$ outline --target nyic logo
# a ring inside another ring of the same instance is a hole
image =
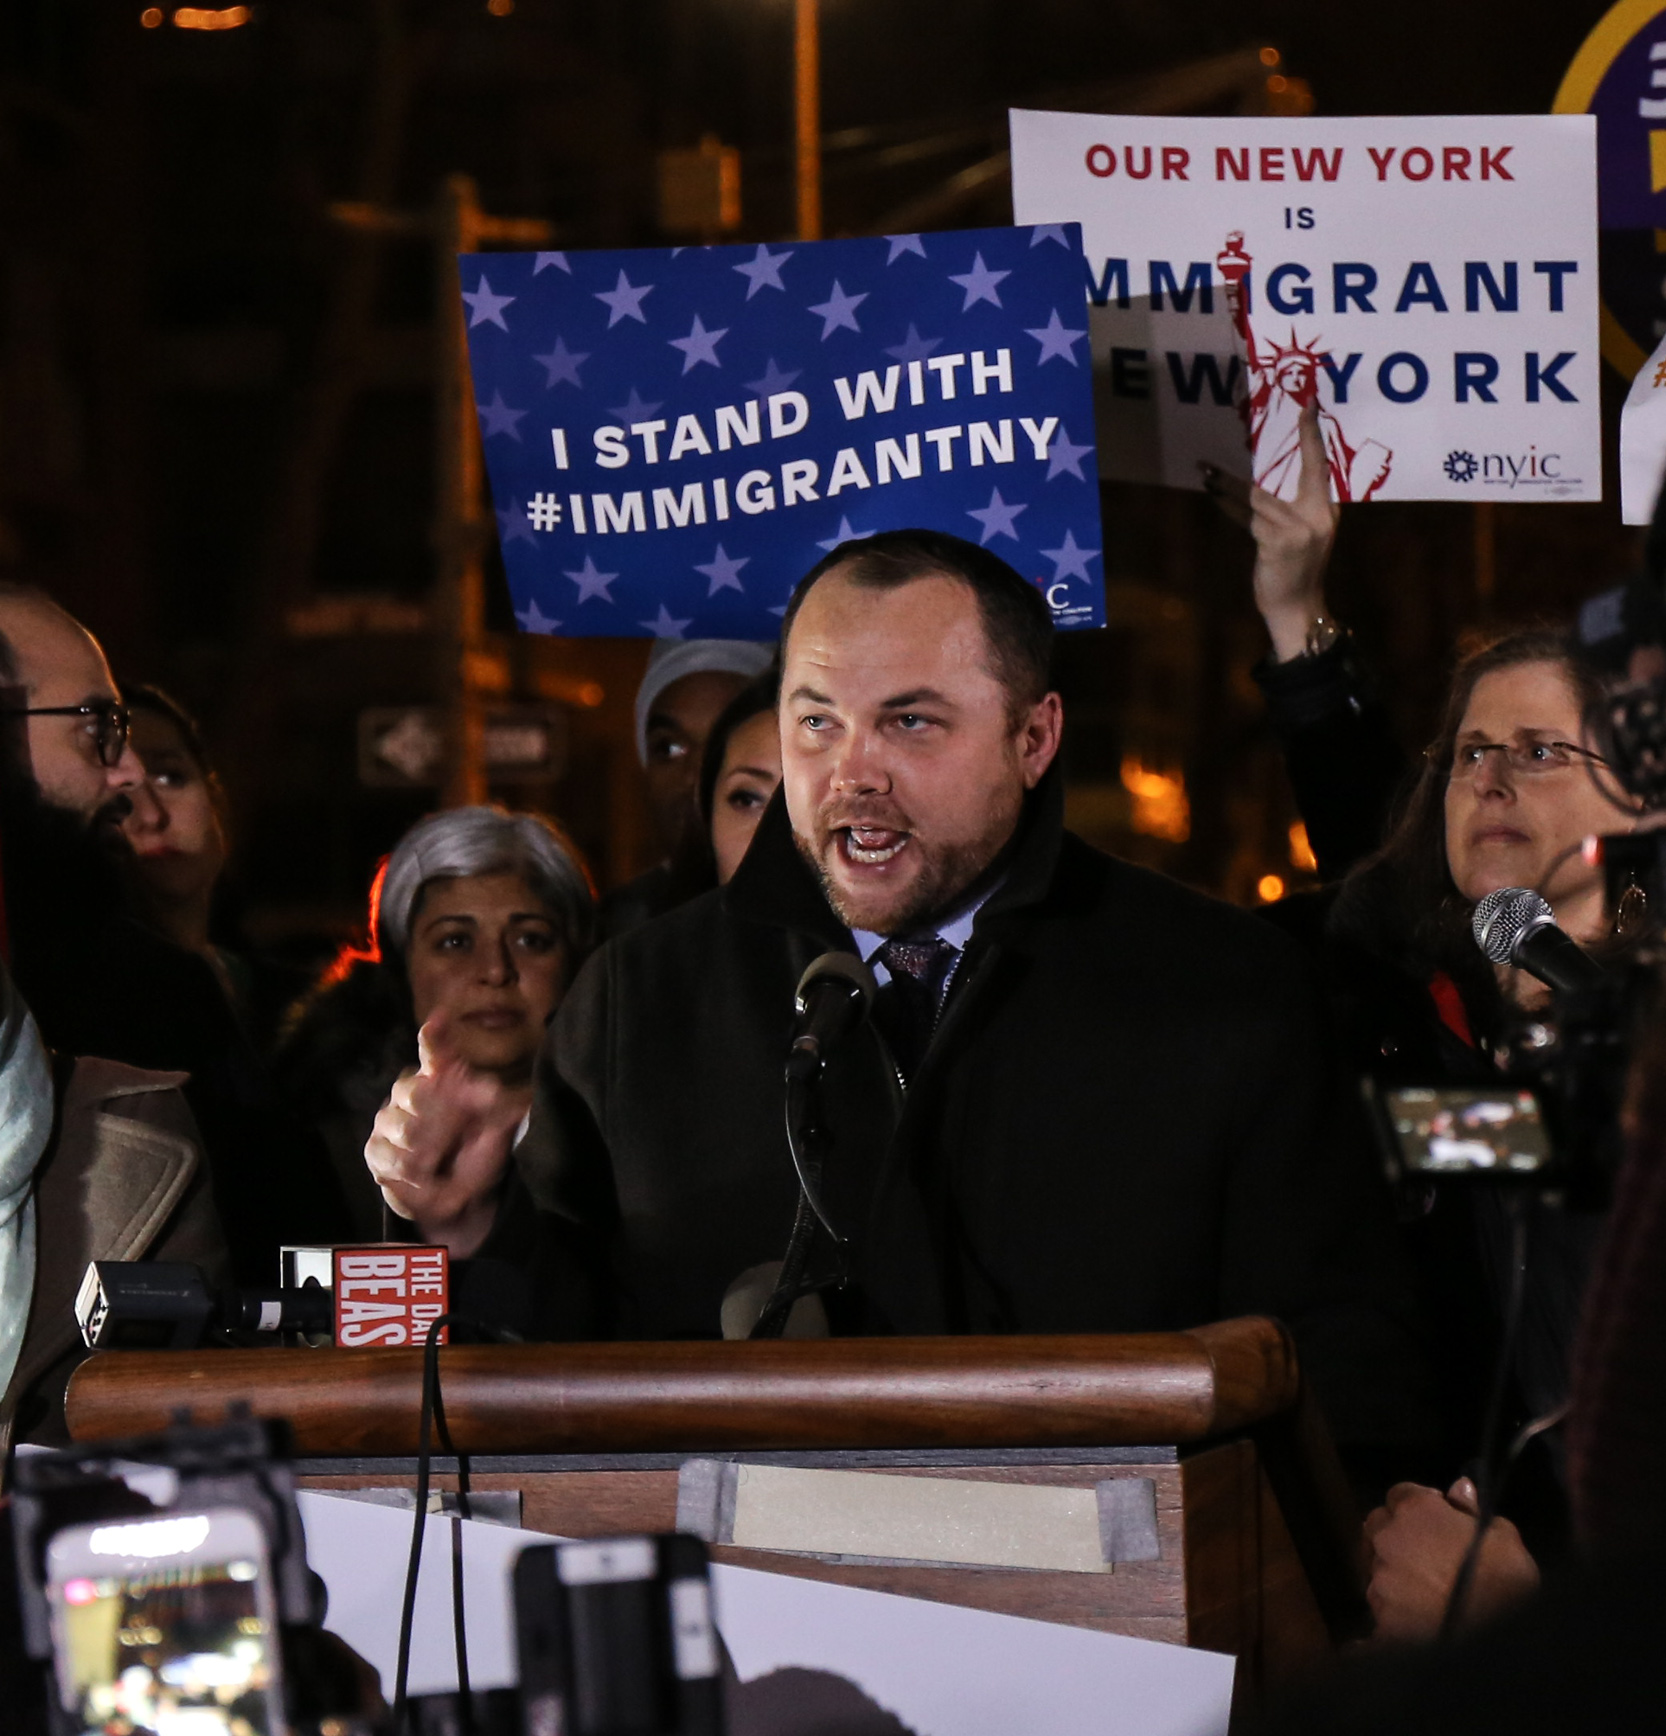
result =
[[[1562,454],[1555,452],[1539,453],[1536,447],[1530,447],[1526,454],[1487,453],[1479,455],[1464,449],[1455,449],[1447,454],[1443,464],[1444,474],[1453,482],[1466,485],[1478,479],[1485,485],[1510,488],[1538,485],[1555,490],[1578,486],[1579,479],[1566,476],[1561,470]]]

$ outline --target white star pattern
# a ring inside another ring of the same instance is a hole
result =
[[[555,267],[571,276],[572,270],[564,251],[543,251],[536,254],[532,275],[536,276],[548,267]]]
[[[841,516],[838,529],[834,537],[816,544],[825,552],[831,552],[843,543],[863,539],[875,533],[871,531],[859,531],[852,528],[848,516]]]
[[[1082,460],[1094,452],[1093,445],[1076,445],[1070,441],[1067,429],[1061,424],[1048,450],[1049,466],[1047,476],[1048,482],[1067,472],[1080,480],[1086,480],[1082,468]]]
[[[627,404],[610,408],[610,413],[627,426],[651,419],[662,406],[660,402],[643,401],[634,385],[628,395]]]
[[[679,620],[672,617],[663,602],[655,618],[651,621],[644,621],[637,623],[658,638],[681,639],[687,627],[691,624],[692,618]]]
[[[1042,224],[1033,227],[1030,244],[1032,248],[1046,241],[1054,241],[1068,250],[1072,246],[1063,224]]]
[[[968,311],[978,302],[987,302],[998,308],[1002,306],[997,290],[1000,283],[1012,273],[1007,270],[995,271],[985,266],[981,252],[976,253],[972,269],[964,274],[949,274],[949,281],[961,286],[966,294],[962,312]]]
[[[731,588],[744,594],[744,589],[738,577],[739,571],[749,563],[750,557],[733,558],[727,555],[723,546],[720,542],[710,563],[694,565],[694,570],[709,579],[708,597],[713,596],[721,589]]]
[[[727,333],[727,328],[708,331],[695,313],[690,334],[684,338],[668,340],[670,346],[680,349],[684,355],[683,372],[685,376],[696,364],[707,363],[715,367],[721,366],[716,354],[716,345]]]
[[[552,351],[545,354],[534,355],[533,359],[545,368],[547,374],[546,389],[552,389],[560,383],[568,382],[582,390],[583,383],[579,373],[580,364],[589,359],[589,352],[570,352],[558,334]]]
[[[1073,352],[1073,344],[1087,335],[1086,330],[1073,330],[1064,326],[1055,307],[1048,323],[1044,328],[1026,328],[1026,333],[1037,340],[1041,347],[1037,362],[1038,367],[1054,357],[1061,357],[1074,366],[1079,366]]]
[[[890,243],[886,264],[890,265],[905,253],[914,254],[922,258],[927,258],[921,234],[886,235],[885,239]]]
[[[1057,549],[1042,549],[1041,554],[1055,563],[1054,582],[1075,576],[1090,582],[1092,577],[1086,562],[1098,557],[1101,551],[1097,548],[1087,548],[1077,545],[1072,531],[1067,528],[1062,546]]]
[[[1027,509],[1027,505],[1006,503],[997,487],[992,492],[990,504],[984,509],[969,509],[967,514],[983,526],[980,544],[987,545],[993,537],[999,535],[1018,542],[1018,534],[1014,526],[1017,515]]]
[[[536,546],[536,539],[525,511],[519,500],[512,500],[510,508],[494,510],[498,522],[500,548],[513,541],[523,540]]]
[[[563,576],[573,580],[578,587],[578,594],[575,601],[580,604],[597,597],[610,604],[614,602],[609,587],[619,577],[619,573],[602,573],[597,570],[592,556],[588,552],[580,570],[566,571]]]
[[[476,409],[483,422],[483,437],[488,438],[501,434],[507,435],[519,443],[518,423],[528,412],[511,408],[503,402],[500,392],[494,388],[491,402],[487,404],[477,404]]]
[[[559,619],[544,616],[535,599],[530,601],[526,608],[515,612],[525,631],[532,633],[552,634],[562,623]]]
[[[885,353],[895,359],[904,363],[923,360],[930,356],[942,343],[943,339],[922,337],[914,324],[910,322],[905,339],[901,344],[886,349]]]
[[[654,290],[654,285],[631,286],[625,271],[620,269],[615,289],[611,291],[594,292],[595,298],[607,305],[610,311],[608,326],[610,330],[622,319],[629,318],[647,324],[641,305],[644,298]]]
[[[802,370],[783,370],[778,367],[772,356],[767,361],[765,373],[759,380],[747,383],[747,390],[763,399],[787,390],[801,374]]]
[[[781,274],[782,267],[793,255],[793,250],[785,250],[777,254],[770,254],[766,245],[759,243],[754,260],[732,267],[734,271],[747,277],[749,286],[745,297],[748,302],[760,289],[768,287],[784,290]]]
[[[843,291],[839,281],[835,279],[827,302],[809,307],[808,311],[823,318],[824,323],[821,335],[823,342],[837,329],[847,329],[860,334],[860,328],[855,317],[855,309],[868,298],[867,291],[850,296]]]
[[[469,324],[471,329],[484,323],[493,323],[505,332],[509,329],[501,311],[518,299],[514,296],[496,295],[491,289],[487,277],[482,273],[476,290],[472,292],[464,291],[461,296],[471,309]]]

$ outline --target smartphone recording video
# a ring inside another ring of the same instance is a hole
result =
[[[277,1626],[264,1533],[255,1516],[244,1510],[229,1508],[67,1528],[52,1536],[47,1548],[47,1574],[58,1692],[70,1729],[98,1736],[283,1736]]]
[[[1552,1150],[1539,1105],[1531,1091],[1412,1087],[1383,1090],[1382,1102],[1402,1170],[1408,1174],[1524,1177],[1536,1175],[1551,1165]]]

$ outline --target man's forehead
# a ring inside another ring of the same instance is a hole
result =
[[[901,673],[987,672],[987,644],[976,595],[965,582],[944,574],[929,574],[897,587],[860,586],[834,571],[813,586],[793,623],[786,648],[787,687],[794,685],[793,671],[825,670],[874,679],[883,684]]]

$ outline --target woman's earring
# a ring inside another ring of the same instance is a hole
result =
[[[1648,912],[1648,899],[1644,887],[1633,877],[1629,881],[1622,894],[1616,910],[1615,931],[1622,936],[1632,933],[1646,921]]]

